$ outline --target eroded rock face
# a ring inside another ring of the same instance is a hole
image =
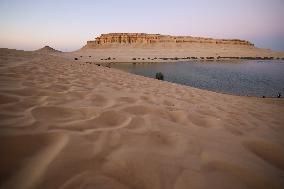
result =
[[[100,47],[107,45],[115,45],[119,44],[132,45],[137,45],[142,44],[140,45],[163,44],[185,44],[196,43],[219,44],[224,44],[239,45],[254,46],[253,44],[248,41],[236,39],[221,39],[205,38],[201,37],[181,36],[177,36],[163,35],[157,34],[135,33],[110,33],[108,34],[103,34],[99,37],[96,38],[95,41],[87,41],[87,45],[85,47],[93,48]]]

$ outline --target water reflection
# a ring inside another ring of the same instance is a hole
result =
[[[274,60],[264,61],[250,60],[245,61],[212,61],[208,62],[204,61],[193,61],[173,63],[139,63],[134,64],[130,63],[111,65],[113,67],[127,71],[136,74],[154,78],[157,72],[163,72],[166,81],[168,81],[208,90],[239,95],[256,96],[272,96],[276,97],[278,93],[284,94],[284,61]]]

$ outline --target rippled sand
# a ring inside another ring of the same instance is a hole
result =
[[[62,189],[73,188],[119,188],[168,189],[245,188],[267,189],[272,188],[284,188],[284,99],[266,99],[234,96],[215,93],[134,75],[111,68],[81,63],[46,54],[0,49],[0,188],[58,188]]]

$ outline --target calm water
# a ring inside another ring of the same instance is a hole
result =
[[[132,65],[134,64],[127,64],[111,65],[113,67],[127,71],[135,74],[154,78],[157,72],[162,72],[164,75],[164,80],[203,89],[219,92],[239,95],[258,96],[266,96],[275,97],[280,92],[284,97],[284,61],[274,60],[276,61],[262,61],[250,60],[248,61],[231,61],[205,62],[193,61],[173,63],[148,63]]]

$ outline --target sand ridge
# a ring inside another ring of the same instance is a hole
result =
[[[283,188],[284,184],[283,174],[284,130],[284,104],[282,99],[267,99],[226,95],[134,75],[111,68],[79,62],[55,55],[0,49],[0,154],[0,188],[101,188],[173,188],[177,189],[190,188],[202,189],[211,188]]]

